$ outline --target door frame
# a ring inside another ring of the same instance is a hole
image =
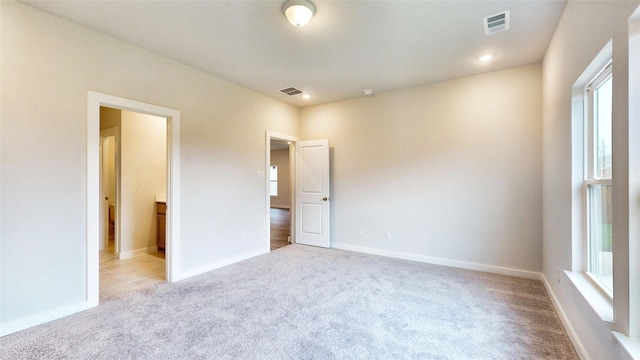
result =
[[[267,218],[265,229],[266,231],[265,252],[271,252],[270,243],[270,228],[271,230],[270,221],[271,216],[270,213],[270,185],[269,178],[270,168],[271,140],[290,141],[289,152],[289,170],[291,199],[290,212],[290,242],[295,244],[295,231],[296,227],[295,214],[295,175],[296,171],[295,158],[295,143],[300,139],[297,137],[285,134],[268,131],[266,131],[266,145],[265,168],[264,172],[265,176],[266,213],[266,220]]]
[[[116,193],[115,195],[116,199],[116,213],[117,215],[117,208],[120,197],[120,152],[119,148],[120,140],[120,131],[119,127],[112,127],[100,131],[100,200],[102,203],[105,196],[103,182],[104,178],[103,174],[104,168],[104,150],[103,139],[113,136],[115,139],[114,143],[115,147],[115,175],[114,173]],[[104,202],[100,209],[100,216],[101,220],[100,231],[100,244],[104,241],[106,248],[107,242],[106,240],[108,231],[108,221],[104,221],[108,218],[108,206],[104,207]],[[118,229],[120,228],[119,217],[116,215],[114,221],[114,225],[115,229],[114,234],[114,255],[119,253],[120,246],[119,241],[119,234]],[[102,246],[100,245],[100,250],[102,250]]]
[[[86,271],[87,291],[86,296],[89,306],[97,306],[99,302],[99,252],[100,232],[99,228],[101,202],[100,195],[100,107],[103,106],[167,118],[167,198],[166,267],[167,281],[172,282],[179,279],[180,221],[180,119],[181,115],[180,111],[155,105],[92,91],[88,91],[87,96],[87,205],[87,217],[86,250],[87,264]]]

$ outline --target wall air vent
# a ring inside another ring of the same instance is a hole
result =
[[[304,92],[294,87],[289,87],[280,90],[278,91],[289,96],[291,96],[301,94]]]
[[[510,16],[509,11],[505,11],[494,15],[488,16],[483,19],[483,23],[485,32],[485,35],[489,35],[506,30],[510,29],[510,20],[509,22]]]

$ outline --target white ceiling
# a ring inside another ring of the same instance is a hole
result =
[[[565,5],[565,0],[473,1],[392,1],[335,1],[313,0],[318,12],[307,26],[299,28],[290,25],[280,10],[284,1],[257,0],[251,1],[125,1],[46,1],[20,0],[24,3],[194,67],[273,98],[301,107],[363,96],[364,88],[380,93],[495,70],[541,62]],[[510,9],[511,29],[488,36],[484,34],[482,18]],[[310,100],[280,94],[277,90],[293,86],[313,95]],[[496,58],[489,63],[481,63],[475,59],[485,52],[496,53]]]

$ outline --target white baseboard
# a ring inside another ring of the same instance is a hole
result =
[[[543,274],[541,274],[541,279],[551,300],[570,339],[580,359],[587,360],[591,360],[587,352],[574,329],[565,312],[561,305],[547,280],[546,276]]]
[[[148,254],[157,252],[158,250],[157,246],[153,246],[153,247],[146,248],[129,251],[123,252],[116,254],[116,258],[120,260],[131,258],[136,256]]]
[[[288,209],[290,209],[290,206],[288,205],[277,205],[273,204],[275,205],[270,205],[271,208]]]
[[[262,250],[256,251],[228,258],[209,264],[205,266],[194,269],[188,270],[175,275],[173,281],[179,281],[214,270],[231,264],[252,258],[269,252],[269,250],[266,251]]]
[[[541,280],[541,273],[495,266],[461,261],[413,254],[373,248],[357,246],[340,243],[331,243],[332,248],[351,251],[396,258],[433,264],[473,270],[513,276],[530,279]]]
[[[89,309],[90,308],[97,306],[97,304],[91,304],[87,301],[78,303],[62,307],[9,322],[4,324],[0,324],[0,337],[38,325],[48,322]]]
[[[38,325],[42,324],[89,309],[99,304],[92,304],[87,301],[66,306],[30,316],[0,325],[0,337]],[[210,271],[225,266],[257,256],[262,255],[269,252],[268,247],[267,250],[260,250],[225,259],[199,268],[180,273],[176,275],[174,281],[178,281]],[[158,251],[156,246],[145,249],[140,249],[121,253],[119,259],[123,259]]]

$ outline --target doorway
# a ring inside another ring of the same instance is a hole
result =
[[[105,229],[100,229],[106,218],[104,201],[105,197],[101,194],[101,163],[100,108],[105,107],[160,117],[164,120],[166,148],[163,158],[166,165],[164,172],[166,179],[165,191],[166,195],[166,207],[165,212],[166,222],[165,255],[166,259],[162,267],[164,271],[166,281],[172,282],[180,279],[181,275],[177,272],[179,255],[180,176],[180,112],[175,110],[95,92],[89,90],[88,95],[87,152],[87,271],[87,303],[89,307],[98,306],[100,297],[100,249],[104,241]],[[116,199],[115,210],[114,235],[115,239],[114,252],[118,251],[121,257],[129,257],[134,258],[138,254],[137,250],[143,253],[149,252],[149,248],[157,245],[151,245],[144,249],[118,249],[118,238],[123,232],[122,226],[119,222],[121,209]],[[157,212],[157,207],[153,198],[153,209]],[[118,194],[115,198],[122,198],[122,194]]]
[[[101,198],[103,202],[101,209],[101,225],[104,247],[100,253],[100,299],[105,299],[127,291],[166,281],[165,246],[164,236],[167,183],[167,118],[107,107],[100,107],[101,151]]]
[[[111,127],[100,131],[100,163],[101,198],[103,202],[101,210],[100,235],[100,251],[105,251],[110,254],[115,254],[116,215],[115,206],[117,196],[116,191],[117,176],[116,172],[117,166],[116,167],[117,155],[116,150],[118,142],[118,127]]]
[[[292,193],[290,155],[291,142],[282,140],[270,139],[270,166],[269,170],[270,220],[270,250],[275,250],[290,244],[290,238],[291,221],[290,210],[292,206],[291,198]]]
[[[276,134],[266,131],[266,155],[265,172],[259,172],[259,177],[265,179],[266,189],[266,212],[267,216],[266,227],[267,252],[271,250],[271,229],[272,225],[271,196],[272,183],[269,176],[272,168],[271,155],[272,141],[283,141],[288,143],[289,147],[290,180],[291,190],[289,229],[289,243],[294,243],[329,248],[330,244],[330,160],[331,156],[328,139],[321,139],[300,141],[293,137],[286,135]]]
[[[267,160],[266,164],[267,192],[267,231],[269,243],[269,251],[276,250],[295,242],[294,227],[295,212],[294,208],[295,178],[295,137],[267,132],[266,144]]]

